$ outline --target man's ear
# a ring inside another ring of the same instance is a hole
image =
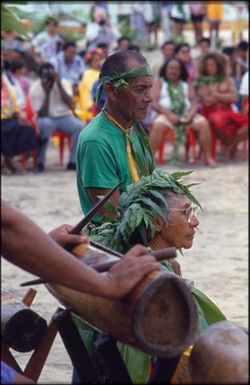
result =
[[[154,220],[154,224],[157,232],[160,232],[163,227],[165,223],[165,222],[162,217],[158,217]]]
[[[117,89],[114,87],[110,81],[105,81],[105,82],[103,86],[105,92],[109,98],[109,99],[114,100],[112,99],[116,98],[117,93]]]

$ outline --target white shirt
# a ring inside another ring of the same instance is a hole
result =
[[[165,108],[170,111],[171,109],[171,101],[169,95],[167,84],[166,82],[162,80],[162,84],[161,89],[159,103],[161,107]],[[188,93],[188,83],[182,81],[180,82],[184,92],[185,98],[185,104],[186,106],[185,111],[187,111],[191,106]]]
[[[240,88],[239,90],[239,94],[243,96],[248,96],[249,94],[249,75],[248,77],[249,72],[247,71],[243,76],[241,82]]]
[[[39,52],[43,61],[46,62],[50,61],[50,59],[56,55],[58,50],[58,43],[62,40],[59,34],[53,35],[55,36],[50,36],[47,31],[44,31],[35,36],[32,42],[39,50]]]
[[[71,109],[66,105],[62,99],[57,83],[54,83],[49,95],[48,114],[49,117],[58,117],[67,116],[72,113]],[[31,98],[34,110],[37,112],[40,110],[44,102],[46,95],[46,93],[41,83],[40,79],[34,83],[31,87],[29,94]],[[71,83],[63,78],[61,81],[62,86],[69,96],[73,95]]]

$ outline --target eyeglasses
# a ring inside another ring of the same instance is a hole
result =
[[[168,210],[173,211],[181,211],[185,212],[186,218],[188,223],[190,223],[193,216],[195,216],[197,217],[198,210],[198,206],[190,206],[186,208],[171,208]]]

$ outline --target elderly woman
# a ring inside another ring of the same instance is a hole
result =
[[[189,189],[180,178],[191,172],[182,173],[178,172],[171,175],[162,170],[156,169],[150,176],[142,177],[140,181],[128,186],[126,191],[121,195],[117,211],[117,217],[111,221],[90,230],[90,235],[92,239],[121,252],[125,252],[133,245],[140,243],[155,250],[167,247],[172,247],[188,249],[192,247],[195,234],[199,221],[197,217],[197,210],[200,205]],[[119,342],[117,345],[133,382],[142,384],[148,381],[150,359],[149,355]],[[192,294],[197,306],[199,317],[199,332],[203,331],[209,325],[225,318],[218,308],[202,293],[192,286]],[[176,261],[171,263],[167,261],[162,268],[176,274],[180,274],[179,267]],[[91,331],[87,331],[83,324],[81,334],[90,339]]]
[[[207,120],[197,113],[196,96],[192,85],[187,83],[187,72],[182,62],[175,58],[170,58],[162,67],[159,74],[160,78],[155,83],[152,93],[153,101],[151,105],[152,109],[158,113],[154,120],[150,136],[151,144],[153,151],[157,151],[162,139],[164,132],[168,128],[175,130],[175,144],[173,158],[178,160],[178,148],[180,143],[186,141],[186,130],[191,128],[198,133],[200,143],[204,152],[205,162],[208,166],[215,166],[215,162],[211,157],[211,131]]]
[[[248,118],[241,113],[236,111],[233,108],[233,104],[237,102],[238,98],[238,94],[233,80],[228,74],[228,64],[226,58],[223,54],[216,52],[211,52],[203,56],[199,64],[199,75],[196,82],[197,91],[202,108],[201,109],[201,113],[208,119],[215,136],[219,138],[223,144],[227,147],[228,153],[239,142],[247,138],[248,132]]]

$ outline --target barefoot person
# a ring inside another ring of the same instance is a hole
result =
[[[239,97],[233,80],[228,73],[228,64],[224,55],[218,52],[210,52],[201,59],[199,66],[199,75],[196,82],[197,90],[201,105],[202,105],[201,112],[208,120],[211,126],[214,135],[221,140],[222,144],[226,147],[227,152],[227,156],[229,156],[230,152],[237,143],[247,138],[248,134],[248,117],[240,112],[233,110],[233,104],[236,103]]]
[[[176,162],[179,158],[179,144],[186,141],[186,130],[191,129],[197,131],[200,143],[204,153],[205,160],[205,164],[209,166],[215,166],[215,162],[211,157],[211,133],[208,121],[204,117],[197,113],[197,101],[193,87],[187,83],[187,72],[185,67],[181,61],[175,58],[170,58],[161,68],[160,73],[160,77],[156,82],[153,91],[153,96],[152,109],[156,111],[157,115],[155,117],[150,135],[150,139],[153,151],[157,151],[165,131],[168,127],[175,131],[175,144],[172,157]]]

